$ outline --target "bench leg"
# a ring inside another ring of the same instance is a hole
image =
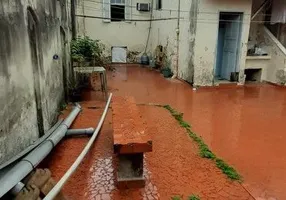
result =
[[[143,153],[138,153],[136,154],[124,154],[118,155],[119,162],[118,163],[118,170],[117,174],[118,188],[121,189],[137,188],[141,188],[145,186],[145,181],[143,175]]]
[[[104,79],[104,87],[105,93],[106,99],[108,95],[107,92],[108,94],[107,83],[107,79],[105,71],[103,75]]]

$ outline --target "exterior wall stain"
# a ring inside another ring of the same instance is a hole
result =
[[[63,74],[61,55],[60,55],[62,49],[60,37],[60,26],[64,27],[68,40],[70,36],[68,25],[69,16],[65,0],[55,1],[46,1],[38,0],[28,1],[10,0],[8,1],[0,1],[0,47],[0,121],[0,163],[4,162],[24,149],[39,137],[34,89],[35,85],[33,78],[33,70],[32,66],[31,50],[28,33],[28,9],[34,10],[33,11],[38,23],[38,46],[37,50],[38,62],[38,75],[42,109],[45,132],[52,126],[58,115],[58,110],[63,99]],[[66,18],[62,17],[57,11],[64,9]],[[53,60],[54,54],[59,54],[60,60]],[[66,55],[66,64],[70,56]]]
[[[194,82],[194,60],[195,53],[194,49],[196,40],[195,41],[196,37],[197,22],[198,8],[199,0],[192,0],[190,12],[190,31],[189,48],[189,52],[190,56],[188,64],[188,71],[187,71],[185,79],[189,82],[192,83]]]

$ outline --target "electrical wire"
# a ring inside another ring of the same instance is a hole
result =
[[[176,18],[160,18],[156,19],[129,19],[123,20],[125,21],[138,22],[143,22],[158,21],[174,20],[178,19]],[[84,15],[76,15],[77,17],[90,18],[98,19],[107,20],[119,20],[123,21],[121,18],[108,18],[96,16]]]
[[[175,20],[179,18],[175,17],[163,18],[143,19],[130,19],[122,20],[122,18],[108,18],[100,16],[84,15],[75,15],[78,17],[89,18],[107,20],[115,20],[124,21],[139,22],[143,22],[158,21],[162,21]],[[230,23],[231,22],[239,23],[243,24],[248,25],[255,23],[261,23],[259,24],[266,23],[271,23],[276,24],[274,23],[279,23],[281,22],[265,21],[254,21],[246,22],[243,20],[228,20],[206,19],[202,19],[196,18],[198,24],[202,23],[203,24],[217,24],[220,22]],[[189,22],[190,18],[185,18],[181,17],[180,20],[181,21]]]
[[[254,20],[249,23],[245,22],[245,20],[227,20],[219,19],[221,20],[213,19],[209,19],[199,18],[195,18],[197,19],[197,23],[204,23],[217,24],[217,22],[235,22],[244,24],[259,23],[280,23],[278,22],[274,22],[263,20],[254,21]],[[157,18],[153,19],[152,20],[153,16],[149,18],[151,19],[133,19],[127,20],[125,21],[141,22],[160,21],[173,20],[178,18],[173,17],[161,18]],[[124,21],[120,18],[106,18],[99,16],[86,15],[82,14],[84,15],[76,15],[79,17],[91,18],[98,19],[113,20],[117,20]],[[102,14],[103,13],[103,9],[97,9],[99,8],[84,5],[83,7],[88,10],[93,11],[97,11],[97,12]],[[218,15],[218,14],[222,15],[226,14],[230,15],[234,13],[217,13],[213,12],[212,14],[214,14]],[[188,21],[191,19],[189,18],[180,18],[180,21]],[[142,14],[139,15],[131,13],[133,14],[130,15],[135,16],[142,17]],[[107,4],[111,5],[109,3],[97,2],[96,3]],[[91,0],[86,0],[84,1],[94,2],[96,2]],[[119,14],[120,12],[113,11],[114,13],[118,13]],[[263,14],[265,16],[269,14]],[[134,7],[136,6],[132,6],[130,7]],[[208,13],[210,12],[206,12],[204,13]],[[121,8],[118,8],[118,9],[122,9]],[[79,10],[81,9],[79,8],[78,8]],[[123,9],[125,9],[126,8],[122,8]],[[243,14],[246,15],[248,14]]]
[[[83,1],[90,2],[98,4],[115,5],[116,5],[116,4],[100,2],[91,0],[85,0]],[[201,11],[196,12],[199,13],[208,14],[212,14],[216,15],[220,13],[218,12],[211,12]],[[174,9],[165,9],[163,8],[157,11],[165,11],[178,12],[178,10]],[[225,15],[223,14],[228,15],[235,15],[238,13],[232,13],[222,12],[219,14]],[[136,10],[137,6],[125,5],[124,5],[126,7],[135,8]],[[271,16],[271,14],[258,14],[260,15],[256,15],[259,16]],[[180,12],[184,12],[191,13],[191,11],[187,10],[180,10]],[[246,13],[242,14],[245,16],[250,15],[251,17],[252,13]],[[90,5],[89,7],[91,7]],[[122,9],[124,9],[123,7]]]

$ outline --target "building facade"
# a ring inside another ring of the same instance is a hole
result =
[[[259,60],[258,57],[248,55],[249,49],[249,42],[251,39],[264,24],[265,18],[261,19],[263,23],[254,22],[252,17],[260,8],[265,2],[265,0],[237,0],[233,1],[225,0],[182,0],[178,1],[168,0],[105,0],[100,1],[82,0],[78,5],[77,14],[79,35],[84,35],[101,40],[111,49],[111,47],[126,47],[130,51],[137,51],[142,53],[146,51],[154,63],[158,56],[158,48],[163,57],[163,67],[169,67],[180,78],[196,86],[212,86],[232,82],[243,85],[245,81],[254,80],[258,82],[267,81],[277,84],[284,84],[279,78],[273,76],[280,76],[284,77],[285,72],[280,71],[286,69],[284,64],[285,56],[282,49],[276,43],[271,36],[267,36],[267,32],[263,31],[262,36],[268,38],[269,44],[265,50],[268,57],[263,57]],[[148,12],[139,11],[137,6],[142,3],[151,5]],[[277,56],[275,48],[278,48],[281,53]],[[274,58],[267,62],[260,61],[270,59],[272,55]],[[271,3],[279,0],[267,0]],[[107,54],[112,55],[110,51]]]

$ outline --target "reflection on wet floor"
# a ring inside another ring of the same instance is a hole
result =
[[[174,80],[168,80],[163,78],[158,72],[145,68],[139,67],[135,65],[121,65],[120,67],[116,66],[116,71],[109,75],[109,83],[115,94],[135,96],[137,103],[148,103],[169,104],[177,110],[184,113],[184,119],[190,123],[197,134],[202,136],[205,141],[215,153],[237,168],[244,178],[244,183],[249,191],[253,193],[255,197],[268,200],[269,198],[286,199],[286,154],[283,153],[286,149],[285,120],[286,122],[286,89],[281,88],[265,84],[251,85],[240,88],[200,89],[193,91],[190,85]]]
[[[285,126],[286,116],[286,90],[269,85],[252,85],[241,88],[207,89],[200,89],[193,91],[190,85],[176,80],[166,80],[158,72],[148,69],[130,65],[117,67],[115,71],[108,74],[108,82],[110,91],[116,95],[129,96],[134,96],[137,103],[147,104],[151,103],[168,104],[177,110],[184,113],[184,119],[191,124],[194,131],[201,136],[214,152],[236,168],[244,177],[244,185],[258,200],[281,200],[286,199],[286,144]],[[180,138],[181,145],[173,146],[179,140],[169,141],[170,138],[175,139],[174,135],[164,139],[170,143],[168,147],[161,143],[163,134],[169,133],[167,129],[159,135],[154,130],[154,134],[162,149],[157,149],[151,154],[146,156],[151,164],[148,168],[154,173],[145,172],[147,181],[144,189],[120,191],[115,187],[115,176],[110,163],[113,157],[113,150],[111,116],[109,116],[104,125],[96,144],[80,168],[76,171],[75,175],[65,187],[64,192],[72,199],[114,199],[118,200],[131,199],[168,199],[165,193],[170,192],[175,195],[182,191],[189,195],[194,192],[200,193],[209,199],[238,199],[243,192],[239,185],[226,182],[217,172],[212,176],[204,174],[201,166],[197,166],[187,153],[191,151],[191,146],[184,137]],[[72,139],[59,144],[55,153],[49,157],[53,160],[51,168],[58,179],[72,163],[88,139]],[[96,126],[99,117],[94,119],[95,113],[101,114],[102,109],[84,109],[83,113],[75,123],[74,128]],[[153,123],[159,118],[158,113],[150,113],[146,112],[151,119],[148,123]],[[86,100],[98,99],[98,93],[87,93]],[[168,153],[171,148],[178,151],[175,159],[171,158]],[[201,181],[202,189],[193,184],[191,180]],[[88,103],[87,107],[102,106],[96,103]],[[195,171],[202,171],[197,175],[190,169],[191,165]],[[225,191],[218,187],[219,183],[223,183]],[[174,177],[172,186],[167,177]],[[162,165],[168,159],[172,164]],[[181,151],[187,152],[183,155],[179,155]],[[210,167],[204,160],[204,166]],[[200,158],[196,158],[197,162],[201,162]],[[244,199],[252,199],[246,195]],[[235,186],[237,193],[232,191]],[[160,169],[165,166],[165,172]],[[192,180],[187,178],[191,174]],[[170,125],[167,119],[166,125]],[[220,197],[214,196],[219,193]],[[178,130],[174,129],[172,134]],[[232,194],[232,198],[227,197]]]

